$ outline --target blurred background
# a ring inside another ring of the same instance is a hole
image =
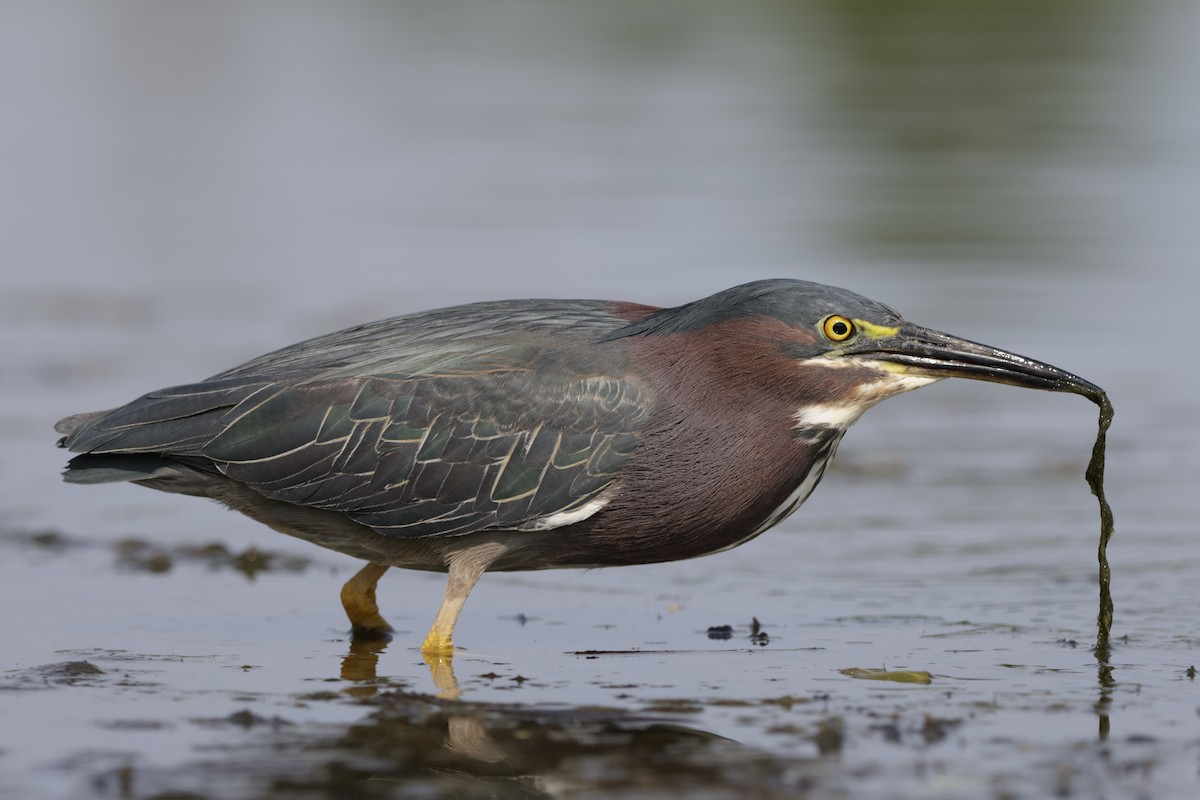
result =
[[[4,312],[81,325],[110,318],[157,330],[141,357],[165,350],[194,369],[219,327],[260,318],[280,342],[296,331],[471,298],[546,295],[620,296],[672,304],[744,279],[787,274],[847,285],[918,312],[968,302],[982,272],[998,290],[1017,293],[1006,314],[1020,313],[1027,296],[1053,292],[1060,303],[1088,306],[1093,282],[1185,260],[1194,241],[1197,109],[1192,101],[1193,33],[1200,14],[1189,2],[872,0],[589,2],[448,0],[444,2],[308,3],[6,3],[0,8],[3,198]],[[968,313],[985,316],[1001,303],[980,303]]]
[[[1119,525],[1113,551],[1118,635],[1139,631],[1147,650],[1125,661],[1156,665],[1136,681],[1160,702],[1144,729],[1182,731],[1179,674],[1200,644],[1196,605],[1200,379],[1190,350],[1200,273],[1200,103],[1196,102],[1200,5],[1182,0],[655,0],[394,0],[390,2],[83,2],[9,0],[0,5],[0,526],[0,605],[21,611],[0,622],[7,671],[45,663],[84,641],[135,648],[148,636],[165,649],[202,648],[220,632],[237,664],[307,645],[341,625],[335,592],[351,566],[205,504],[128,487],[63,487],[51,424],[62,415],[116,405],[156,387],[191,381],[299,339],[380,317],[476,300],[519,297],[598,297],[673,306],[750,279],[793,276],[842,286],[890,304],[911,320],[1052,362],[1106,387],[1118,409],[1108,472]],[[894,608],[940,620],[1045,621],[1034,640],[1088,639],[1094,631],[1096,509],[1081,480],[1096,417],[1084,401],[951,381],[874,409],[848,436],[837,467],[803,511],[760,541],[713,560],[599,575],[485,579],[466,610],[460,637],[488,651],[494,614],[567,605],[572,620],[628,614],[624,601],[653,616],[683,606],[703,611],[683,629],[700,631],[720,609],[761,615],[746,597],[787,597],[797,645],[806,626]],[[39,530],[106,545],[130,536],[269,547],[314,559],[329,572],[246,581],[175,569],[171,588],[114,567],[106,554],[52,559],[26,545]],[[434,576],[404,576],[382,586],[421,632],[441,590]],[[1,742],[25,766],[47,763],[66,722],[25,743]],[[282,608],[284,643],[253,618],[233,622],[221,602]],[[1195,743],[1157,755],[1175,766],[1163,791],[1194,781]],[[1091,688],[1077,697],[1079,727],[1055,741],[1089,741],[1096,727]],[[556,701],[595,700],[569,682]],[[1018,714],[1004,735],[1041,726]],[[160,618],[130,616],[148,604],[162,605]],[[61,602],[30,603],[50,585]],[[549,632],[551,652],[574,649]]]

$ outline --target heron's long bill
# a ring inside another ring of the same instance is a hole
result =
[[[1099,386],[1051,365],[1009,352],[911,324],[905,323],[897,335],[872,343],[870,357],[903,366],[906,373],[935,377],[962,377],[1050,391],[1077,393],[1095,402],[1100,408],[1098,432],[1086,473],[1088,483],[1099,502],[1101,521],[1098,551],[1099,612],[1097,618],[1097,638],[1094,652],[1099,663],[1101,684],[1111,683],[1110,640],[1114,611],[1111,589],[1111,573],[1107,557],[1107,545],[1114,531],[1114,517],[1104,492],[1104,474],[1106,433],[1113,419],[1113,408],[1106,394]]]
[[[1013,353],[905,322],[898,335],[883,342],[876,342],[871,357],[904,366],[907,373],[938,378],[957,377],[988,381],[1041,390],[1076,393],[1095,399],[1104,393],[1101,388],[1073,374],[1048,364]]]

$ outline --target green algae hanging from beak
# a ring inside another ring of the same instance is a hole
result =
[[[1106,665],[1110,657],[1110,640],[1114,611],[1111,589],[1111,574],[1107,556],[1107,546],[1114,532],[1114,517],[1104,491],[1106,436],[1115,412],[1105,392],[1095,392],[1080,392],[1099,406],[1098,432],[1086,473],[1086,480],[1092,492],[1097,498],[1100,508],[1101,526],[1098,550],[1099,610],[1097,620],[1097,638],[1094,652],[1098,661]]]

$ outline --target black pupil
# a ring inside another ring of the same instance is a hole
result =
[[[849,328],[848,324],[842,321],[835,321],[832,326],[832,331],[837,336],[846,336],[849,332]]]

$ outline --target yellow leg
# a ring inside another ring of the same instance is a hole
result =
[[[453,630],[467,597],[487,567],[503,554],[506,548],[494,543],[489,543],[458,552],[450,557],[448,567],[448,580],[444,599],[429,633],[422,646],[423,653],[427,656],[452,656],[454,649],[452,638]]]
[[[452,638],[453,630],[467,597],[482,573],[482,570],[472,571],[455,570],[452,563],[444,599],[429,633],[422,646],[422,652],[431,655],[451,655],[454,649]]]
[[[341,599],[348,617],[356,633],[388,633],[393,629],[380,614],[376,599],[376,584],[389,567],[381,563],[369,562],[345,584],[341,591]]]

